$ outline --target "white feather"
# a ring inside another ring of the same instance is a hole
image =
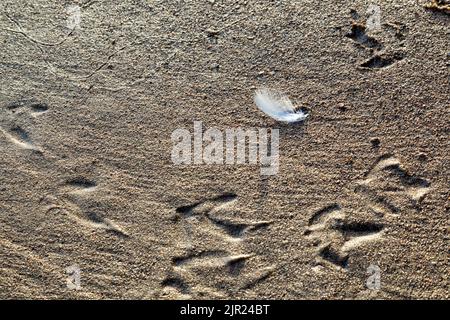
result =
[[[266,114],[278,121],[289,122],[296,122],[304,120],[308,115],[300,110],[296,112],[294,107],[292,103],[288,97],[282,93],[273,89],[263,88],[255,91],[254,101],[258,108]]]

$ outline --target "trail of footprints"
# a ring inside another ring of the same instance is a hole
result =
[[[246,264],[249,259],[257,258],[255,254],[245,252],[244,242],[246,234],[268,227],[272,223],[268,221],[244,221],[223,217],[223,215],[229,216],[237,199],[236,194],[224,194],[214,198],[177,208],[172,222],[187,226],[186,240],[189,244],[186,254],[172,257],[172,272],[162,283],[163,291],[167,294],[175,290],[176,297],[188,297],[206,295],[224,298],[225,294],[220,285],[227,282],[237,289],[248,289],[256,285],[268,277],[273,271],[273,267],[262,267],[256,270],[252,268],[247,271]],[[208,249],[201,249],[200,239],[196,239],[192,227],[208,235],[208,239],[213,239],[212,243],[207,245]],[[221,280],[211,284],[202,277],[215,270],[220,274]]]
[[[350,209],[342,208],[339,203],[333,203],[314,212],[311,216],[305,234],[317,248],[317,265],[330,265],[340,269],[348,268],[349,258],[353,250],[365,243],[378,240],[383,236],[387,215],[399,215],[403,210],[412,209],[419,210],[418,204],[428,192],[430,188],[430,183],[422,178],[412,175],[400,164],[399,160],[391,155],[384,155],[379,157],[371,169],[367,172],[362,180],[357,182],[353,192],[358,201],[364,204],[364,210],[372,218],[351,220]]]
[[[229,217],[238,198],[235,194],[228,193],[220,196],[177,208],[172,222],[183,225],[189,245],[186,254],[172,257],[172,273],[161,282],[163,291],[175,291],[177,297],[208,296],[225,297],[219,283],[212,285],[202,278],[202,274],[215,269],[221,270],[221,275],[225,282],[237,284],[236,289],[248,289],[263,281],[275,270],[272,266],[246,270],[246,262],[256,257],[253,253],[245,253],[245,234],[269,227],[272,221],[243,221]],[[350,220],[349,209],[344,208],[338,203],[333,203],[318,210],[311,215],[305,234],[317,248],[317,263],[330,265],[345,270],[348,266],[350,256],[353,250],[362,244],[380,239],[385,231],[384,217],[388,215],[397,215],[406,209],[419,209],[418,204],[429,191],[430,182],[410,174],[393,155],[382,155],[353,189],[353,194],[365,204],[365,210],[373,216],[373,221]],[[89,228],[105,230],[121,237],[129,237],[128,233],[115,222],[106,218],[94,210],[84,210],[82,205],[98,187],[96,182],[82,178],[74,178],[66,181],[57,195],[49,195],[40,200],[49,213],[65,215],[75,223]],[[12,121],[13,125],[7,127],[2,124],[0,130],[9,141],[21,148],[40,151],[30,138],[30,134]],[[28,114],[35,117],[48,111],[48,105],[40,103],[17,102],[6,107],[7,116],[14,118],[15,114]],[[365,35],[360,27],[354,25],[350,38],[370,48],[383,48],[378,41]],[[196,242],[193,227],[212,236],[214,240],[211,249],[199,249]]]
[[[104,217],[100,214],[92,210],[86,211],[80,208],[80,204],[84,203],[90,192],[95,191],[97,186],[95,182],[82,178],[76,178],[74,179],[69,179],[60,189],[58,196],[51,195],[45,196],[40,202],[46,206],[48,212],[56,214],[62,214],[73,220],[77,224],[91,228],[109,231],[121,236],[129,236],[122,228],[112,221]],[[1,133],[13,144],[22,149],[42,152],[41,148],[36,145],[31,138],[31,134],[17,124],[19,117],[36,117],[48,112],[49,108],[47,104],[38,102],[31,102],[27,100],[21,100],[10,104],[2,109],[2,124],[0,128]]]

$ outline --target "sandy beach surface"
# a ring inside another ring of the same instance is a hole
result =
[[[0,21],[0,299],[449,299],[449,123],[450,5],[448,1],[317,1],[125,0],[121,1],[1,0]],[[279,129],[279,166],[275,174],[263,175],[260,163],[176,164],[172,159],[176,129],[194,135],[194,123],[201,123],[202,133],[211,128],[224,135],[228,129]],[[281,123],[260,112],[253,101],[255,90],[264,86],[285,92],[297,109],[309,114],[305,121],[293,124]]]

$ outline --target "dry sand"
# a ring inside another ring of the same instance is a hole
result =
[[[0,20],[0,298],[54,299],[109,298],[176,299],[180,298],[355,299],[449,298],[448,232],[449,184],[449,16],[444,1],[435,1],[429,10],[422,5],[433,1],[381,1],[381,29],[365,31],[367,6],[377,1],[174,1],[168,0],[80,1],[80,27],[71,28],[67,7],[78,2],[38,0],[28,1],[2,0]],[[173,165],[171,133],[180,127],[193,131],[193,121],[202,121],[204,128],[280,128],[280,165],[278,175],[262,176],[258,165]],[[310,115],[301,125],[280,124],[259,112],[253,102],[253,92],[261,85],[281,89]],[[78,288],[68,272],[79,267],[81,277]],[[380,289],[369,286],[379,270]]]

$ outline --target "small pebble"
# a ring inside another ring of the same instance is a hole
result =
[[[426,161],[427,159],[427,155],[425,153],[421,153],[418,155],[418,159],[421,161]]]
[[[380,139],[378,138],[371,138],[370,141],[371,143],[374,148],[378,148],[380,145]]]
[[[343,112],[348,110],[348,109],[345,105],[344,103],[339,103],[337,106],[338,109]]]

